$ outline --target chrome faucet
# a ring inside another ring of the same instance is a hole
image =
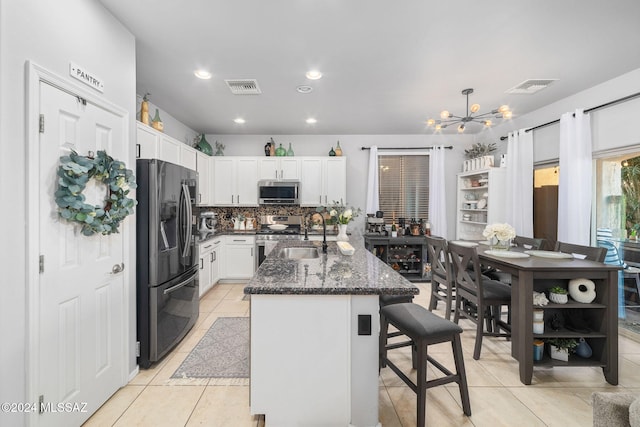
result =
[[[304,229],[305,233],[304,236],[304,240],[309,240],[308,237],[308,220],[312,218],[313,218],[313,216],[317,214],[321,216],[323,228],[323,235],[322,252],[326,254],[327,252],[326,229],[326,224],[324,216],[319,212],[311,212],[305,216],[304,223]]]

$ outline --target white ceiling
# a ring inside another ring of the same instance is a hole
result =
[[[640,67],[640,0],[437,1],[410,0],[100,0],[136,37],[138,94],[151,93],[151,101],[194,130],[209,134],[410,134],[433,133],[425,124],[427,117],[437,118],[442,108],[464,117],[466,105],[461,89],[475,88],[469,102],[481,104],[480,114],[507,103],[516,117]],[[527,79],[560,79],[535,95],[511,95],[504,92]],[[257,79],[262,95],[232,95],[224,79]],[[196,68],[207,68],[214,76],[209,80],[198,80],[193,73]],[[325,73],[321,80],[307,80],[304,72],[315,68]],[[315,90],[308,95],[296,92],[297,85],[310,84]],[[468,124],[468,133],[478,132],[482,125]],[[305,124],[306,117],[316,117],[317,125]],[[246,119],[244,126],[232,122],[237,116]]]

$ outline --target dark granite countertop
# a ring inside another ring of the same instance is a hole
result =
[[[337,295],[414,295],[419,293],[419,289],[364,248],[362,240],[353,239],[351,243],[355,249],[354,255],[349,256],[341,254],[335,242],[328,242],[328,254],[323,254],[321,248],[322,241],[301,241],[291,240],[279,242],[260,266],[253,277],[244,289],[244,294],[294,294]],[[318,252],[319,258],[295,259],[287,259],[281,254],[286,247],[314,247]]]

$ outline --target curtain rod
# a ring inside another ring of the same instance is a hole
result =
[[[584,110],[585,114],[620,103],[625,102],[634,98],[640,96],[640,92],[632,94],[600,105]],[[529,132],[535,130],[554,124],[559,123],[561,119],[557,119],[525,130],[525,132]],[[507,136],[502,136],[499,140],[504,140],[508,138]],[[575,118],[575,113],[573,115]]]
[[[432,149],[435,147],[431,146],[426,146],[428,147],[379,147],[378,150],[413,150],[428,149]],[[361,147],[361,150],[368,150],[372,147],[363,147],[365,146]],[[443,148],[448,149],[453,149],[453,146],[446,146]]]

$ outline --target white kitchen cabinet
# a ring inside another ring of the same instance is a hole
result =
[[[300,198],[300,202],[301,206],[313,206],[326,205],[330,204],[334,201],[342,201],[346,204],[346,157],[302,157],[300,160],[300,179],[301,183]]]
[[[258,157],[215,157],[214,160],[213,184],[214,188],[213,197],[213,205],[218,206],[257,206],[258,198],[257,184],[258,178]]]
[[[198,173],[198,187],[197,204],[203,206],[208,206],[212,204],[213,200],[213,187],[212,183],[213,175],[213,161],[212,157],[197,150],[196,155],[196,169]]]
[[[288,179],[292,180],[299,179],[300,175],[300,163],[298,158],[292,157],[259,157],[259,179],[273,179],[277,180]]]
[[[222,238],[217,238],[215,239],[208,240],[199,244],[199,296],[201,297],[210,289],[215,285],[220,278],[220,249],[222,246]]]
[[[161,160],[176,164],[181,165],[181,145],[185,145],[181,143],[181,142],[161,133],[158,154],[158,158]]]
[[[489,168],[457,174],[457,217],[456,238],[463,240],[484,240],[482,233],[487,224],[502,223],[506,221],[506,182],[506,168]]]
[[[213,245],[211,241],[207,241],[199,244],[199,297],[202,297],[213,285],[211,275],[211,260],[213,252]]]
[[[136,122],[136,158],[145,159],[158,159],[186,167],[193,170],[197,170],[197,150],[191,147],[140,122]]]
[[[180,146],[180,164],[183,166],[195,171],[197,170],[197,154],[199,152],[195,149],[185,144],[181,143]]]
[[[136,140],[136,158],[145,159],[151,159],[158,158],[158,136],[157,132],[147,125],[137,121]]]
[[[249,279],[254,275],[255,257],[255,236],[251,235],[226,235],[224,242],[224,262],[221,266],[221,278],[226,279]]]

